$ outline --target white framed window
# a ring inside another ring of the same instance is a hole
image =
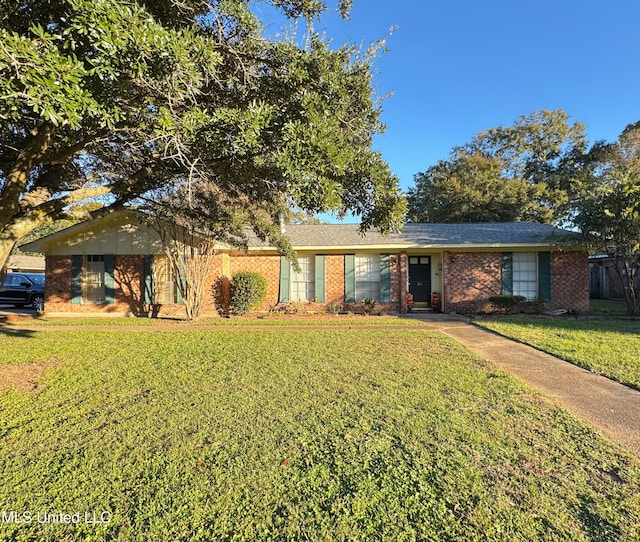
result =
[[[158,304],[173,304],[177,303],[177,288],[173,269],[168,258],[165,254],[159,254],[154,256],[153,266],[154,298],[154,302]]]
[[[513,295],[520,295],[530,300],[538,298],[538,268],[537,253],[521,253],[513,252]]]
[[[312,256],[299,256],[298,259],[300,270],[296,271],[292,263],[290,278],[290,297],[291,301],[303,301],[310,302],[315,300],[315,258]]]
[[[90,303],[104,303],[106,299],[105,280],[105,263],[103,255],[86,255],[83,268],[84,271],[82,285],[83,283],[83,302]]]
[[[368,298],[380,301],[380,254],[355,254],[355,289],[356,301],[362,301]]]

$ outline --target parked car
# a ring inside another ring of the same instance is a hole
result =
[[[18,273],[13,272],[7,274],[3,284],[0,289],[0,303],[5,304],[11,304],[17,307],[23,307],[26,305],[32,305],[35,310],[40,311],[44,310],[44,293],[45,283],[44,274],[22,273]]]

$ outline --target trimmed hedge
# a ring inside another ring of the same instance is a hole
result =
[[[231,282],[231,309],[235,314],[244,315],[259,306],[266,296],[267,288],[267,280],[261,275],[255,272],[243,271],[233,275]]]
[[[489,299],[495,309],[499,311],[509,313],[513,311],[518,305],[526,301],[526,299],[524,296],[516,295],[498,295],[492,296]]]

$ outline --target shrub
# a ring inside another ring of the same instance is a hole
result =
[[[547,307],[547,305],[545,301],[539,298],[538,299],[525,301],[520,304],[520,308],[523,313],[528,314],[534,314],[538,315],[544,313]]]
[[[370,298],[366,298],[363,302],[363,309],[365,314],[368,314],[372,312],[375,306],[376,302],[374,299]]]
[[[263,300],[266,296],[267,288],[267,283],[265,278],[261,275],[254,272],[242,271],[233,275],[231,282],[231,308],[234,313],[239,315],[243,315],[256,308]]]
[[[495,296],[491,296],[489,299],[495,309],[499,311],[509,313],[513,311],[517,306],[526,300],[525,296],[515,295],[497,295]]]

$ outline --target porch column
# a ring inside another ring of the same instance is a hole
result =
[[[400,297],[399,295],[400,307],[400,313],[405,314],[408,312],[407,296],[408,292],[408,258],[406,252],[401,252],[398,257],[399,273]]]

